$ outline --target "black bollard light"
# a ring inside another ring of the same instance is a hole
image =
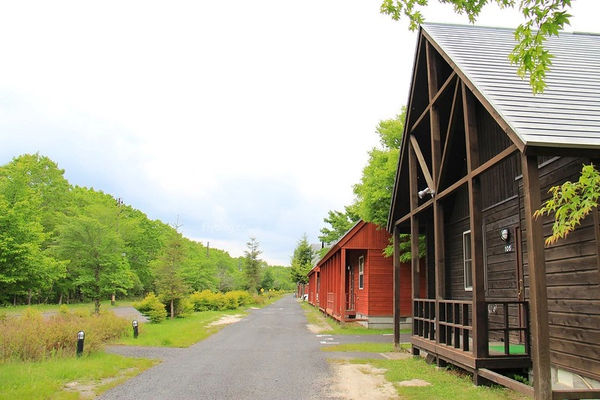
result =
[[[133,334],[134,338],[137,338],[138,336],[138,322],[137,320],[133,320],[132,323],[133,330]]]
[[[77,335],[77,353],[76,351],[77,357],[80,357],[82,355],[84,347],[84,341],[85,335],[84,331],[79,331]]]

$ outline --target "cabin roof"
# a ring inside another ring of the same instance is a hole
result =
[[[526,147],[600,148],[600,35],[579,33],[561,33],[548,39],[545,46],[554,57],[546,79],[547,86],[542,94],[533,95],[528,79],[521,79],[517,74],[517,67],[511,64],[508,57],[515,45],[514,29],[442,24],[423,24],[422,30],[447,60],[454,64],[497,111]]]

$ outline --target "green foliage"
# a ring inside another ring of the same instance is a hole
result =
[[[75,356],[77,332],[81,330],[85,331],[85,341],[84,352],[88,353],[98,350],[105,343],[124,334],[129,326],[128,321],[117,317],[112,313],[103,313],[96,315],[91,315],[87,312],[62,312],[44,319],[40,312],[30,309],[26,309],[22,316],[10,316],[0,321],[0,329],[2,336],[0,343],[0,361],[13,360],[35,361],[57,356]]]
[[[141,301],[133,304],[133,307],[137,309],[141,313],[147,317],[153,323],[159,323],[165,320],[167,316],[167,312],[164,305],[158,298],[155,294],[151,292]]]
[[[247,243],[247,249],[245,252],[244,272],[246,280],[246,284],[249,291],[253,293],[258,289],[260,278],[260,267],[261,263],[258,257],[261,253],[259,249],[259,242],[252,236]]]
[[[175,231],[171,236],[163,252],[154,263],[155,275],[155,284],[158,295],[162,302],[169,305],[170,317],[174,318],[182,308],[176,308],[176,303],[181,301],[181,299],[187,296],[189,290],[181,275],[182,263],[186,257],[185,250],[183,246],[183,239],[180,233]]]
[[[551,187],[549,192],[552,196],[542,204],[542,207],[534,212],[534,217],[538,218],[539,216],[554,214],[553,234],[545,240],[546,245],[551,245],[560,239],[565,237],[576,228],[587,215],[591,212],[594,207],[597,207],[600,199],[600,172],[591,164],[583,166],[580,177],[577,182],[572,182],[568,181],[559,186]]]
[[[550,69],[552,55],[545,49],[544,44],[547,38],[553,35],[557,35],[569,22],[570,16],[567,11],[571,6],[571,0],[522,0],[518,4],[525,21],[515,31],[516,44],[509,58],[511,62],[517,65],[519,76],[524,77],[529,74],[530,85],[534,94],[543,92],[545,86],[545,75]],[[398,20],[404,15],[409,19],[410,29],[415,30],[424,20],[423,16],[418,7],[427,5],[429,0],[383,0],[380,9],[382,13],[391,16],[393,20]],[[473,24],[482,10],[486,4],[494,2],[501,7],[516,7],[514,0],[440,0],[441,2],[453,4],[456,12],[460,14],[465,13]]]
[[[307,239],[306,235],[305,233],[296,246],[291,262],[290,275],[293,282],[306,284],[308,281],[308,274],[312,267],[313,251]]]
[[[194,311],[199,312],[213,310],[211,311],[233,310],[251,304],[253,300],[252,296],[246,291],[232,291],[224,294],[219,292],[213,292],[209,290],[205,290],[201,292],[196,292],[191,295],[189,299],[193,306]]]
[[[343,212],[335,210],[328,211],[328,216],[324,218],[324,222],[331,227],[326,226],[320,229],[321,234],[319,238],[320,241],[329,245],[335,242],[339,239],[360,219],[356,205],[354,204],[349,206],[345,206]]]

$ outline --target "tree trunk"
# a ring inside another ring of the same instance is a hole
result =
[[[13,306],[16,306],[17,304],[17,298],[16,293],[13,298]]]
[[[63,295],[62,291],[59,296],[58,304],[61,305],[62,305]]]
[[[115,304],[116,299],[115,298],[116,296],[114,292],[111,297],[111,305],[114,306]]]
[[[95,314],[99,314],[100,308],[100,302],[99,298],[95,298],[94,300],[95,310]]]
[[[174,317],[174,301],[175,300],[171,299],[170,304],[170,309],[171,319],[175,318]]]
[[[29,307],[31,304],[32,292],[31,287],[29,290],[28,288],[28,292],[27,303]]]

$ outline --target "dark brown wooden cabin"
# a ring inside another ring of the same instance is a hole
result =
[[[386,230],[378,228],[375,224],[360,221],[338,240],[309,273],[309,302],[339,321],[348,322],[356,321],[368,327],[379,328],[391,327],[393,320],[393,258],[383,256],[383,250],[389,243],[390,236]],[[405,287],[403,291],[404,295],[399,308],[400,319],[410,315],[410,266],[406,264],[400,267]]]
[[[450,363],[472,372],[475,382],[493,381],[530,394],[539,399],[600,398],[600,219],[597,207],[569,237],[544,248],[544,239],[551,234],[551,218],[535,220],[532,215],[548,195],[548,187],[578,178],[583,163],[598,162],[600,155],[600,35],[564,33],[548,40],[548,48],[555,56],[544,94],[532,95],[528,80],[520,79],[507,57],[514,46],[513,31],[505,29],[429,24],[420,27],[402,146],[388,225],[397,244],[401,233],[411,234],[412,255],[416,255],[420,239],[425,241],[426,254],[424,259],[412,258],[413,289],[423,286],[419,279],[425,279],[425,291],[412,291],[413,328],[411,341],[414,353],[426,352],[441,364]],[[503,377],[508,370],[529,371],[535,389]],[[402,278],[396,269],[395,286],[400,287]]]

